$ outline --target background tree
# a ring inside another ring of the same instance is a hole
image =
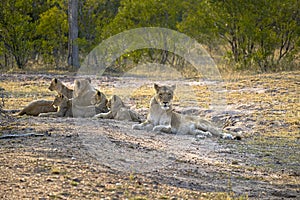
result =
[[[181,5],[182,1],[176,0],[167,0],[163,1],[155,0],[140,1],[122,0],[120,3],[119,12],[115,17],[108,25],[103,28],[102,38],[107,38],[123,31],[135,28],[144,27],[161,27],[176,30],[176,25],[182,18],[182,9]],[[117,68],[121,68],[125,70],[132,67],[132,64],[140,62],[157,62],[161,64],[169,64],[175,66],[175,63],[180,63],[178,60],[181,58],[174,54],[169,51],[156,49],[141,49],[133,52],[129,52],[125,54],[118,59],[115,64]]]
[[[97,45],[109,37],[126,30],[142,27],[163,27],[182,32],[194,38],[205,46],[215,60],[225,62],[229,66],[244,70],[267,71],[290,70],[299,63],[300,29],[299,9],[300,5],[300,0],[274,0],[270,1],[250,0],[163,0],[67,0],[1,0],[0,5],[0,67],[16,66],[21,69],[33,61],[38,60],[40,65],[47,64],[48,67],[67,66],[79,67],[79,58],[83,58]],[[133,52],[129,52],[121,56],[112,66],[117,69],[125,70],[140,62],[154,62],[171,65],[180,69],[189,64],[183,59],[169,51],[154,49],[142,49]]]
[[[53,6],[41,14],[37,24],[37,28],[36,35],[38,39],[35,41],[37,50],[41,56],[44,63],[55,64],[55,66],[65,66],[66,62],[67,53],[68,33],[68,28],[67,15],[65,11],[57,5]]]
[[[79,34],[78,43],[80,47],[80,52],[82,56],[88,53],[97,45],[103,40],[107,38],[102,38],[103,34],[103,28],[112,21],[118,13],[118,9],[120,5],[120,0],[83,0],[79,2],[79,20],[78,18],[79,26]]]
[[[193,2],[189,2],[190,12],[186,16],[182,23],[178,27],[186,33],[191,35],[196,38],[202,43],[207,45],[214,44],[222,44],[229,47],[226,57],[235,63],[239,68],[246,69],[251,69],[263,71],[276,70],[283,66],[284,62],[296,56],[295,52],[299,52],[299,1],[295,0],[288,0],[284,2],[277,0],[272,1],[246,0],[228,0],[224,1],[220,0],[208,0],[197,3]]]
[[[33,46],[32,38],[35,28],[33,20],[31,16],[32,10],[32,0],[25,1],[23,0],[2,0],[0,4],[0,40],[2,44],[2,50],[6,60],[9,56],[13,57],[18,68],[24,68],[28,60],[32,54]]]
[[[79,49],[77,41],[78,37],[78,0],[69,0],[68,7],[68,15],[69,29],[68,48],[68,65],[76,69],[77,69],[80,67],[79,58]]]

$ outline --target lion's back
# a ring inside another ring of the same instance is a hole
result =
[[[27,115],[38,116],[40,113],[55,112],[57,111],[57,108],[56,108],[52,105],[53,101],[47,100],[36,100],[31,102],[21,110],[18,114],[18,115],[22,115],[26,114]]]

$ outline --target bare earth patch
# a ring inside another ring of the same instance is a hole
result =
[[[197,91],[193,96],[193,107],[177,106],[176,110],[183,113],[195,114],[209,118],[220,126],[226,124],[224,130],[240,133],[244,138],[240,141],[221,140],[216,138],[199,139],[188,135],[159,134],[152,132],[131,130],[132,123],[111,120],[60,118],[16,117],[9,113],[1,113],[1,129],[0,136],[11,134],[36,133],[46,135],[36,137],[32,136],[0,140],[0,169],[1,199],[298,199],[300,195],[300,171],[299,78],[300,72],[243,77],[223,83],[224,93],[226,100],[226,110],[213,110],[206,107],[210,99],[203,94],[210,93],[203,83],[183,82]],[[10,75],[4,74],[1,78],[0,87],[5,89],[5,110],[20,109],[33,99],[45,98],[52,99],[54,94],[47,91],[47,85],[52,77],[43,75]],[[150,87],[140,87],[140,91],[133,92],[127,103],[142,114],[146,113],[146,103],[152,94]],[[125,83],[130,86],[131,80],[112,78],[93,79],[108,96],[117,91],[117,88]],[[59,77],[68,84],[72,84],[74,77]],[[35,87],[40,88],[40,92]]]

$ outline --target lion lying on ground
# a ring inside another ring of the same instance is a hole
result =
[[[110,109],[110,111],[106,113],[101,113],[94,116],[94,118],[114,119],[119,120],[126,121],[130,121],[141,122],[141,120],[137,113],[127,108],[119,96],[113,95],[109,101],[108,102],[108,106]]]
[[[53,106],[53,101],[47,100],[36,100],[31,102],[20,111],[17,115],[24,115],[24,114],[28,115],[37,116],[41,113],[56,112],[57,110],[57,108]]]
[[[64,85],[61,81],[56,78],[53,78],[51,81],[50,85],[48,89],[51,91],[56,91],[59,95],[63,95],[70,99],[73,97],[73,90],[68,88],[68,87]]]
[[[54,100],[53,103],[54,106],[58,107],[58,111],[57,112],[47,113],[43,113],[38,116],[45,117],[92,117],[97,114],[103,112],[108,112],[108,109],[105,104],[103,107],[103,102],[107,102],[107,100],[104,94],[97,90],[95,97],[95,101],[93,98],[93,104],[95,105],[87,106],[81,106],[73,105],[73,100],[68,98],[63,95],[57,95]]]
[[[74,100],[76,99],[73,99],[73,104],[72,109],[74,118],[75,117],[92,117],[99,113],[108,112],[107,103],[108,102],[106,97],[103,93],[98,90],[95,90],[92,97],[90,97],[90,104],[92,105],[87,106],[83,106],[74,104]],[[87,98],[86,100],[88,100]]]
[[[94,95],[91,100],[91,104],[95,106],[96,107],[96,111],[97,115],[99,113],[107,113],[109,111],[108,106],[108,101],[106,95],[98,90],[97,89],[95,93],[94,94]]]
[[[226,134],[219,130],[215,127],[208,121],[195,116],[191,116],[183,115],[177,113],[173,111],[172,107],[172,103],[175,86],[160,86],[154,83],[154,86],[156,93],[152,98],[150,102],[150,110],[146,121],[140,124],[133,125],[132,129],[143,130],[152,130],[157,132],[161,132],[179,134],[185,134],[200,135],[206,137],[215,136],[220,137],[226,139],[235,139],[235,137],[230,134]]]
[[[73,117],[72,108],[72,100],[62,94],[56,96],[53,102],[53,106],[58,107],[57,112],[42,113],[38,115],[41,117]]]

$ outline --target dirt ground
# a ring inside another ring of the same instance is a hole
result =
[[[201,116],[209,119],[225,130],[242,135],[242,140],[225,140],[217,138],[200,139],[194,136],[184,135],[161,134],[153,132],[131,130],[132,122],[84,118],[46,118],[27,116],[14,116],[9,110],[20,109],[33,99],[45,98],[50,99],[56,94],[46,90],[52,75],[1,74],[0,86],[2,93],[5,113],[1,113],[0,120],[1,128],[0,136],[30,133],[40,135],[15,138],[0,139],[0,199],[174,199],[300,199],[300,107],[299,98],[300,72],[291,72],[257,76],[245,76],[226,80],[222,86],[226,101],[226,109],[215,110],[205,105],[208,101],[207,93],[209,89],[206,82],[182,81],[183,85],[198,90],[185,93],[187,97],[177,98],[175,109],[179,112]],[[130,93],[130,98],[125,102],[145,117],[147,110],[145,102],[149,101],[152,94],[151,86],[138,92],[124,91],[123,87],[133,85],[136,80],[121,78],[102,77],[93,79],[94,83],[109,96],[113,93]],[[76,76],[59,76],[63,81],[71,86]],[[189,98],[193,100],[188,106],[182,106]],[[150,81],[140,80],[151,85]]]

